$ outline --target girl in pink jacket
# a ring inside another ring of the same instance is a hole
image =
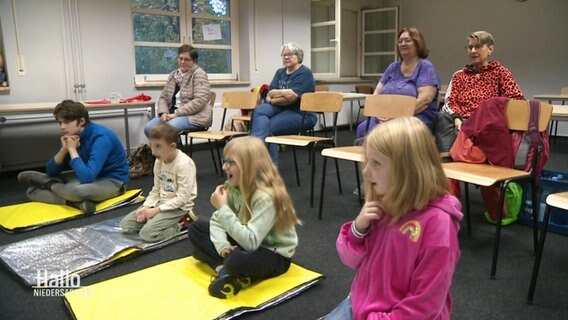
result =
[[[365,142],[366,164],[363,171],[367,193],[366,202],[355,220],[342,225],[336,244],[341,261],[357,271],[349,297],[328,315],[327,319],[450,319],[451,299],[449,289],[460,253],[457,235],[462,214],[460,202],[448,193],[448,181],[440,164],[439,155],[430,131],[421,121],[415,118],[398,118],[381,124],[368,135]]]

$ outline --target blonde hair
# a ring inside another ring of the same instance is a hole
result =
[[[249,221],[252,213],[251,204],[252,198],[257,190],[267,190],[272,196],[276,214],[276,231],[281,232],[292,227],[296,224],[301,224],[301,221],[297,218],[296,213],[291,200],[284,183],[278,171],[271,158],[263,141],[256,137],[248,136],[231,140],[224,148],[224,155],[230,154],[240,170],[239,184],[240,190],[244,198],[245,208],[245,222]]]
[[[468,36],[468,39],[473,39],[478,43],[482,44],[483,45],[493,45],[494,43],[493,37],[489,32],[483,31],[477,31],[475,32],[474,32]]]
[[[383,196],[378,196],[367,181],[365,181],[367,201],[380,200],[389,214],[393,223],[401,217],[414,210],[420,210],[426,207],[431,200],[449,193],[449,184],[442,168],[438,152],[431,132],[422,121],[414,117],[401,117],[380,124],[369,133],[365,140],[365,150],[371,150],[390,160],[391,169],[390,176],[390,186]]]

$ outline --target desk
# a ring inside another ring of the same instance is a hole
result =
[[[96,104],[88,104],[84,102],[83,103],[89,111],[92,110],[107,110],[122,109],[124,113],[125,139],[127,154],[129,154],[130,150],[129,125],[128,124],[128,109],[131,108],[150,107],[152,111],[152,116],[155,116],[155,102],[151,100],[149,101],[139,101],[124,103]],[[0,105],[0,124],[7,121],[4,115],[48,113],[52,113],[55,107],[58,103],[54,102],[52,103],[40,103],[18,104],[12,104]]]
[[[562,101],[562,105],[564,105],[567,100],[568,102],[568,94],[537,94],[539,95],[534,95],[533,98],[539,100],[547,100],[549,104],[552,104],[552,101]]]
[[[558,126],[558,122],[561,121],[568,121],[568,105],[552,105],[553,109],[551,117],[551,124],[549,130],[549,136],[553,136],[554,138],[554,144],[556,141],[557,132]]]
[[[349,128],[351,132],[353,129],[353,102],[356,100],[363,100],[368,96],[370,96],[370,94],[357,93],[349,92],[339,92],[343,97],[344,102],[345,101],[349,101],[350,103],[350,119]]]

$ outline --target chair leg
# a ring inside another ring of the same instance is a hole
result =
[[[321,181],[320,196],[318,214],[318,220],[322,220],[322,214],[324,198],[324,194],[325,182],[326,173],[327,157],[323,156],[323,161],[322,176]]]
[[[187,155],[189,153],[188,148],[189,148],[188,141],[188,134],[185,134],[185,143],[184,150]]]
[[[539,203],[538,192],[535,179],[539,179],[537,178],[532,178],[530,182],[531,190],[532,201],[533,225],[533,240],[534,254],[536,254],[538,249],[538,229],[539,207]]]
[[[491,273],[491,279],[495,279],[499,248],[500,242],[501,226],[503,215],[503,210],[505,195],[505,191],[510,181],[506,179],[506,181],[502,183],[499,201],[498,212],[496,224],[496,230],[494,242],[493,256],[492,260]]]
[[[190,138],[189,151],[189,156],[192,157],[193,147],[193,138],[194,137]]]
[[[222,172],[222,163],[219,164],[219,169],[217,167],[217,162],[214,155],[213,147],[211,142],[209,140],[208,145],[210,151],[211,157],[215,171],[216,174],[219,174],[219,171],[220,169]]]
[[[215,144],[217,152],[218,157],[218,161],[221,167],[221,175],[223,175],[222,167],[223,165],[219,144],[219,141],[217,140],[215,140]],[[209,141],[208,139],[209,143],[211,143],[210,139]]]
[[[338,185],[339,193],[342,194],[342,188],[340,175],[338,163],[338,159],[336,158],[334,158],[335,166],[336,170],[336,174]]]
[[[324,197],[325,180],[326,172],[327,157],[323,155],[322,179],[321,177],[321,181],[320,196],[319,203],[318,216],[318,220],[322,220],[322,212]]]
[[[528,296],[527,297],[527,304],[532,304],[538,275],[545,242],[549,218],[550,216],[551,208],[548,204],[545,210],[543,223],[539,241],[532,273]]]
[[[315,145],[311,150],[310,154],[311,160],[311,174],[310,193],[310,207],[313,207],[314,190],[315,170],[315,165],[316,167],[315,160],[315,152],[316,150]]]
[[[465,182],[464,183],[464,190],[465,198],[466,212],[467,228],[468,236],[470,237],[472,236],[471,223],[470,205],[469,202],[469,184]]]
[[[300,181],[298,169],[297,160],[296,150],[294,146],[292,146],[294,160],[295,170],[297,182],[297,186],[300,186]]]
[[[358,194],[358,198],[360,206],[362,206],[364,202],[364,198],[362,197],[361,182],[360,183],[359,169],[358,162],[354,162],[355,166],[355,171],[356,179]],[[368,190],[365,192],[369,192],[371,190]]]

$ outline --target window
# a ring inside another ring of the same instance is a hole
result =
[[[380,9],[362,10],[362,76],[377,76],[381,75],[388,65],[397,59],[396,49],[398,29],[398,7]]]
[[[363,9],[364,3],[344,0],[312,0],[311,5],[311,68],[318,79],[363,76],[380,76],[389,64],[397,59],[396,50],[396,36],[399,28],[398,7],[376,9]]]
[[[190,44],[198,50],[199,58],[198,63],[208,74],[211,80],[237,80],[238,66],[238,44],[236,4],[235,0],[132,0],[132,14],[135,54],[136,76],[136,83],[142,83],[156,81],[165,81],[169,73],[177,68],[177,48],[185,43]]]
[[[340,27],[339,21],[341,0],[312,0],[311,9],[311,68],[314,74],[325,77],[339,77],[339,64],[338,66],[340,48],[338,38]]]

